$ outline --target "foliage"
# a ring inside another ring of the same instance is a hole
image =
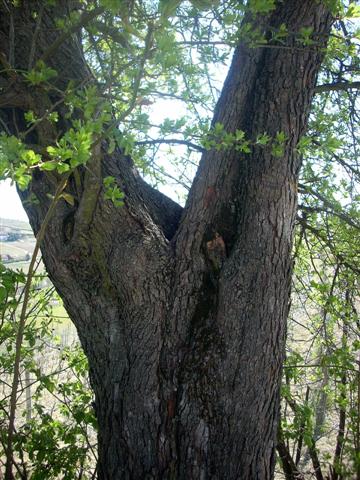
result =
[[[22,347],[21,382],[17,397],[17,414],[14,452],[19,478],[31,478],[35,480],[61,478],[65,479],[82,478],[91,478],[96,459],[94,437],[96,422],[92,406],[92,394],[88,386],[86,357],[78,345],[64,346],[54,336],[54,329],[60,321],[53,317],[53,304],[56,300],[53,288],[44,286],[44,275],[37,275],[32,289]],[[18,318],[23,299],[23,291],[26,275],[21,271],[13,271],[0,264],[0,309],[1,317],[0,340],[0,388],[2,393],[0,403],[0,433],[1,437],[0,454],[2,459],[7,441],[7,430],[11,379],[13,372],[16,332],[18,325]]]

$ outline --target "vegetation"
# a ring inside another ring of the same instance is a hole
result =
[[[17,388],[17,426],[14,438],[14,447],[16,478],[49,479],[57,479],[92,478],[95,465],[95,448],[94,429],[96,425],[91,405],[92,397],[87,380],[87,362],[77,343],[66,346],[54,334],[55,328],[61,319],[53,316],[53,305],[55,294],[53,288],[38,288],[43,282],[43,275],[35,275],[27,310],[26,321],[21,350],[21,374],[22,381]],[[2,462],[6,451],[6,435],[9,412],[10,387],[14,369],[19,311],[23,301],[23,289],[26,278],[24,272],[14,271],[1,266],[1,282],[0,287],[1,309],[0,351],[1,391],[0,413]]]
[[[0,9],[0,177],[15,180],[37,239],[28,274],[0,267],[1,330],[0,366],[2,375],[1,438],[5,480],[53,478],[228,478],[271,479],[275,473],[280,479],[360,479],[360,335],[358,286],[360,213],[359,208],[359,6],[350,1],[198,0],[108,0],[73,2],[4,2]],[[77,329],[89,363],[94,400],[87,387],[87,363],[80,349],[62,348],[50,368],[40,369],[36,358],[52,344],[52,289],[37,289],[36,258],[40,245],[46,267]],[[184,210],[154,188],[167,189],[170,182],[186,206]],[[34,380],[32,414],[23,404],[29,373]],[[234,57],[221,94],[218,72]],[[290,271],[292,275],[292,306],[288,311]],[[100,433],[97,453],[94,440],[94,428]],[[159,104],[170,116],[159,114]],[[282,411],[278,416],[280,386]],[[279,462],[274,464],[274,444]]]

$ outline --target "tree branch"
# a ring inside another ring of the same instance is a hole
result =
[[[354,272],[358,274],[360,273],[360,269],[348,262],[342,254],[336,251],[336,250],[330,239],[320,230],[312,226],[303,218],[297,216],[297,220],[300,224],[304,226],[305,229],[309,231],[319,240],[326,246],[327,246],[332,254],[338,261],[340,263]]]
[[[80,17],[79,21],[72,26],[67,30],[64,31],[49,47],[43,54],[40,59],[41,61],[46,62],[50,56],[52,56],[63,43],[69,38],[69,36],[78,31],[86,25],[93,19],[99,15],[104,12],[105,8],[103,7],[97,7],[90,11],[84,11]]]
[[[336,82],[328,84],[319,85],[315,87],[315,90],[314,90],[316,94],[331,91],[347,91],[351,89],[360,89],[360,81],[356,81],[354,82]]]
[[[302,473],[298,469],[294,462],[286,445],[283,438],[282,432],[280,426],[279,428],[277,445],[276,447],[278,452],[285,477],[286,480],[304,480]]]
[[[302,209],[310,211],[322,211],[336,216],[347,223],[350,226],[360,230],[360,226],[356,223],[346,214],[342,212],[337,212],[336,206],[331,203],[325,196],[305,185],[299,183],[299,193],[306,194],[306,193],[312,195],[322,202],[325,208],[310,207],[302,205],[298,206]],[[325,209],[329,207],[330,211]]]
[[[299,204],[299,209],[303,211],[308,212],[324,213],[335,216],[340,219],[347,223],[350,226],[357,229],[358,230],[360,230],[360,226],[358,224],[354,223],[352,219],[347,215],[342,213],[338,213],[332,210],[328,210],[325,208],[315,207],[311,207],[304,205]]]
[[[200,146],[188,141],[179,139],[158,139],[154,140],[147,140],[135,142],[135,145],[146,145],[167,144],[171,144],[169,145],[175,144],[184,145],[188,147],[198,151],[202,153],[204,153],[206,150]]]

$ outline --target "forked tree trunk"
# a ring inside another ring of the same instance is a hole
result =
[[[96,399],[96,413],[99,425],[99,454],[98,475],[101,480],[134,479],[271,479],[273,474],[281,376],[291,273],[291,250],[300,163],[295,150],[300,136],[304,133],[312,96],[332,20],[325,7],[315,0],[285,0],[278,3],[273,13],[256,24],[268,35],[284,23],[290,33],[285,45],[277,48],[252,48],[242,44],[236,49],[229,73],[215,111],[214,121],[223,123],[226,131],[244,130],[251,140],[264,131],[273,138],[280,131],[286,134],[284,154],[279,157],[272,156],[270,147],[254,147],[249,155],[234,150],[210,151],[204,154],[184,210],[145,184],[133,168],[131,161],[118,151],[109,156],[102,145],[102,176],[113,175],[125,193],[125,206],[117,209],[99,193],[91,219],[84,220],[87,194],[97,180],[81,171],[83,181],[81,189],[72,178],[66,189],[78,199],[74,208],[61,200],[48,228],[42,251],[47,270],[76,326],[90,365],[90,376]],[[16,68],[26,69],[37,21],[30,9],[38,10],[46,2],[27,1],[19,8],[0,5],[0,50]],[[13,134],[24,127],[23,111],[33,110],[39,115],[58,98],[56,91],[47,91],[42,87],[27,89],[21,77],[1,72],[0,110],[2,119]],[[57,86],[64,89],[69,79],[84,80],[89,74],[76,36],[68,37],[46,61],[59,72]],[[35,171],[31,187],[39,202],[35,204],[24,203],[34,232],[38,232],[59,177]],[[54,16],[67,15],[67,2],[43,8],[41,23],[36,36],[36,58],[40,57],[59,34],[55,27]],[[45,122],[25,140],[42,148],[52,142],[66,122],[59,107],[60,120],[57,132]],[[316,42],[314,46],[303,47],[297,34],[304,27],[313,27]],[[14,29],[14,44],[10,43],[11,19]]]

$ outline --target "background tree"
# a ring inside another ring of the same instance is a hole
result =
[[[301,156],[315,142],[303,139],[313,94],[334,18],[345,16],[344,7],[336,2],[292,1],[279,2],[254,0],[245,7],[236,2],[83,2],[3,2],[0,7],[1,75],[2,175],[14,178],[23,190],[22,198],[35,234],[39,232],[45,218],[48,222],[41,248],[47,270],[79,332],[88,359],[99,428],[98,478],[273,478],[274,451],[279,414],[279,399],[292,264],[291,251]],[[188,100],[196,117],[207,99],[199,95],[199,79],[209,78],[208,57],[223,61],[226,51],[214,49],[225,42],[237,44],[229,73],[208,131],[203,120],[196,129],[183,119],[161,125],[160,133],[164,136],[171,132],[176,138],[151,138],[149,117],[142,111],[158,94]],[[144,182],[133,166],[135,160],[146,173],[160,178],[156,164],[144,161],[145,145],[155,146],[161,143],[181,143],[190,150],[205,150],[184,209]],[[335,82],[335,88],[348,90],[351,76]],[[183,48],[200,46],[194,63]],[[6,476],[12,478],[12,461],[8,462]],[[347,31],[340,40],[352,45]],[[140,126],[143,135],[133,139]]]

